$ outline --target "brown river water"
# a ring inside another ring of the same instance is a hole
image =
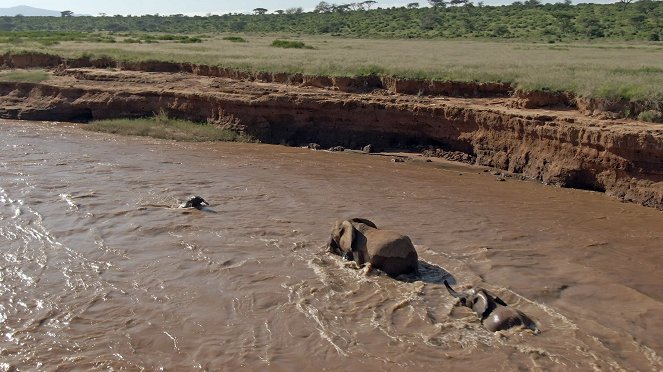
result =
[[[350,370],[375,371],[408,369],[463,370],[663,370],[663,212],[622,203],[598,193],[554,188],[527,181],[498,181],[480,168],[419,162],[393,163],[388,157],[326,152],[267,145],[222,143],[190,144],[85,132],[71,125],[0,120],[0,370],[268,370]],[[367,276],[324,250],[334,220],[354,216],[369,218],[379,226],[409,234],[419,253],[422,280],[407,283],[381,275]],[[447,277],[460,289],[480,284],[534,319],[542,331],[537,335],[527,331],[487,332],[469,309],[459,308],[440,283]],[[206,211],[173,208],[190,194],[199,194],[213,205]]]

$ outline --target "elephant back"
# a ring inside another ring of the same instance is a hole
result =
[[[366,232],[366,246],[369,260],[374,267],[378,268],[391,276],[396,276],[416,272],[418,268],[418,255],[409,237],[389,230],[375,230]]]
[[[365,232],[367,252],[371,256],[377,256],[403,258],[414,252],[416,254],[415,249],[409,237],[390,230],[383,230],[376,229]]]
[[[526,323],[527,316],[523,313],[511,307],[497,306],[483,321],[483,326],[490,331],[498,331],[520,326],[529,326]]]

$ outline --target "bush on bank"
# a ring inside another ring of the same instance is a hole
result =
[[[85,130],[116,134],[142,136],[179,141],[194,142],[214,141],[237,142],[255,142],[255,139],[245,134],[241,133],[225,128],[223,124],[201,123],[170,118],[163,110],[161,112],[152,117],[129,119],[114,119],[94,121],[83,127]],[[227,120],[233,120],[231,117]]]

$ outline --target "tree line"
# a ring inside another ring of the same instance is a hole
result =
[[[321,1],[312,12],[304,12],[302,8],[277,9],[255,8],[252,14],[230,14],[187,17],[181,14],[164,16],[158,14],[139,16],[74,16],[66,10],[61,17],[0,17],[0,31],[154,32],[187,33],[281,32],[307,34],[326,34],[349,37],[396,38],[484,38],[542,40],[550,42],[585,39],[636,40],[660,41],[663,36],[663,0],[625,0],[612,4],[571,4],[570,0],[553,4],[544,4],[537,0],[525,0],[502,6],[486,6],[482,2],[474,3],[469,0],[429,0],[426,8],[414,2],[402,7],[380,8],[375,0],[339,5]]]

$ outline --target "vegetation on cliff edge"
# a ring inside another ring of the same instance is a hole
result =
[[[36,83],[47,80],[49,76],[48,72],[38,69],[33,70],[16,70],[12,71],[0,72],[0,81],[11,82],[19,82]]]
[[[94,121],[84,126],[83,129],[93,131],[125,135],[144,136],[163,139],[192,142],[215,141],[242,142],[254,142],[255,140],[248,135],[226,128],[223,123],[219,124],[211,123],[198,123],[190,121],[170,118],[164,110],[152,117],[131,119],[114,119]]]
[[[450,81],[507,82],[521,90],[568,91],[584,97],[663,102],[663,45],[643,43],[582,42],[550,44],[544,43],[452,40],[390,40],[334,38],[319,36],[300,37],[283,35],[277,37],[283,40],[301,41],[315,49],[285,49],[271,47],[275,35],[259,35],[243,34],[246,43],[233,43],[223,39],[224,35],[207,37],[199,44],[182,44],[171,42],[145,44],[66,42],[52,46],[0,47],[0,52],[19,53],[30,51],[55,54],[69,58],[105,56],[118,61],[166,61],[224,67],[253,72],[292,73],[327,76],[360,76],[374,74],[399,78]]]

